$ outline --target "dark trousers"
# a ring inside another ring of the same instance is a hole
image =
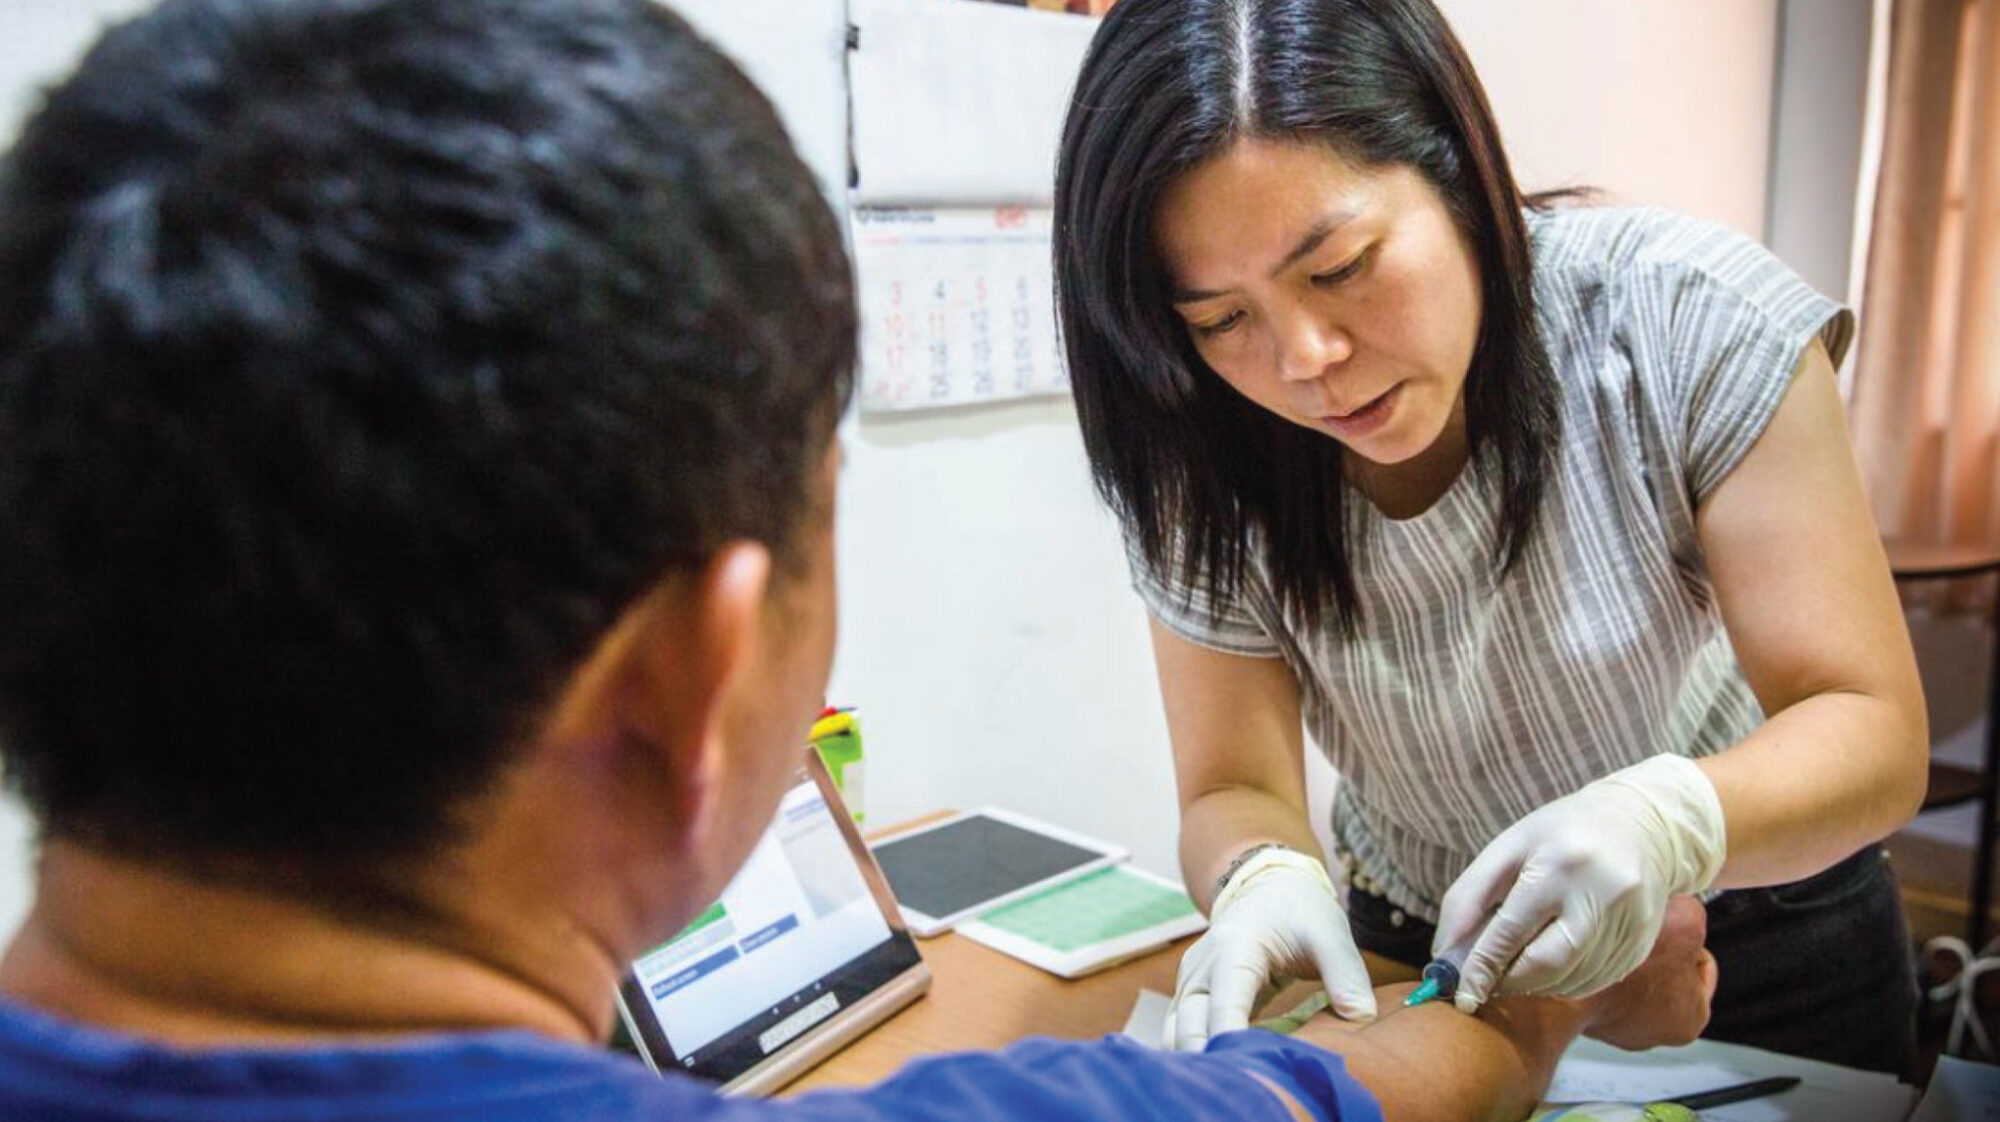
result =
[[[1871,845],[1815,876],[1783,886],[1725,891],[1708,904],[1708,947],[1718,961],[1719,982],[1706,1037],[1913,1079],[1915,1062],[1914,1026],[1918,996],[1909,933],[1887,851]],[[1349,920],[1358,946],[1418,969],[1429,960],[1433,926],[1358,888],[1350,893]]]

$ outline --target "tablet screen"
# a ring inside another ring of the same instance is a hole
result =
[[[1102,853],[984,815],[974,814],[935,828],[877,844],[873,851],[900,904],[934,918],[953,915],[1104,857]]]
[[[804,773],[782,799],[776,819],[720,898],[673,938],[637,959],[621,990],[629,1014],[640,1001],[651,1017],[633,1016],[635,1035],[660,1067],[667,1064],[725,1081],[855,1002],[917,960],[906,933],[892,930],[820,788]]]

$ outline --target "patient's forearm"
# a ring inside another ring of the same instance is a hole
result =
[[[1351,1073],[1377,1096],[1385,1116],[1403,1122],[1512,1122],[1526,1116],[1541,1098],[1560,1055],[1585,1025],[1585,1007],[1580,1003],[1550,999],[1500,998],[1489,1002],[1476,1016],[1466,1016],[1444,1002],[1406,1008],[1401,1003],[1413,986],[1379,986],[1376,992],[1381,1018],[1361,1026],[1320,1016],[1298,1031],[1300,1038],[1342,1054]]]

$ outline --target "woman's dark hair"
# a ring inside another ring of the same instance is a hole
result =
[[[1097,34],[1082,70],[1062,137],[1056,183],[1054,253],[1059,318],[1082,431],[1096,485],[1146,566],[1210,590],[1219,606],[1240,593],[1253,536],[1261,534],[1278,602],[1314,627],[1331,602],[1336,627],[1351,635],[1359,620],[1339,444],[1269,413],[1235,392],[1203,362],[1171,304],[1168,272],[1157,249],[1155,223],[1162,197],[1180,177],[1246,138],[1322,144],[1361,166],[1407,165],[1432,184],[1476,251],[1484,309],[1465,387],[1471,470],[1496,473],[1501,506],[1495,564],[1503,574],[1518,561],[1537,513],[1559,431],[1557,387],[1534,314],[1530,251],[1520,198],[1481,85],[1455,36],[1430,0],[1121,0]]]
[[[850,391],[857,317],[838,225],[762,94],[679,19],[649,0],[174,0],[106,35],[30,121],[0,174],[0,701],[5,771],[51,835],[150,860],[368,892],[367,870],[426,856],[453,837],[454,816],[501,774],[568,678],[625,610],[669,574],[699,566],[731,540],[762,541],[790,574],[803,565],[826,450]]]

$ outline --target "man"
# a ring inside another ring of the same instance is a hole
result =
[[[1713,980],[1697,909],[1686,911],[1634,982],[1584,1002],[1497,1001],[1476,1019],[1425,1007],[1358,1029],[1315,1023],[1295,1038],[1230,1033],[1200,1056],[1162,1056],[1123,1043],[1042,1043],[916,1065],[871,1091],[740,1105],[600,1050],[627,962],[713,900],[770,819],[826,680],[833,640],[834,426],[849,397],[857,320],[836,224],[761,96],[674,17],[639,0],[173,0],[108,35],[31,121],[0,179],[0,726],[8,775],[42,824],[38,901],[0,965],[0,1116],[68,1120],[255,1118],[450,1119],[1200,1117],[1479,1117],[1525,1111],[1562,1046],[1585,1026],[1628,1045],[1688,1038],[1701,1026]]]

